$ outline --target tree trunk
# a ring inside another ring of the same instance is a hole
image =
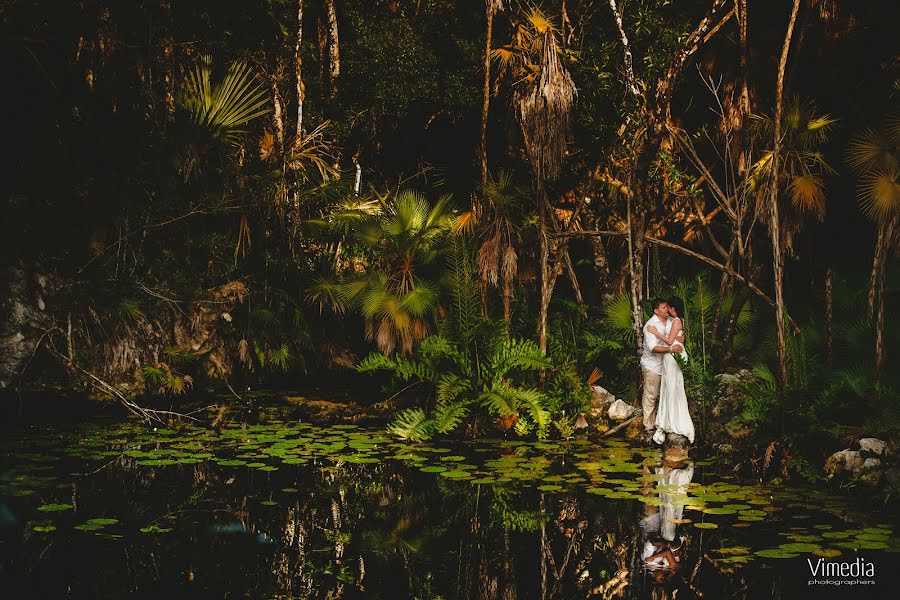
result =
[[[826,269],[825,280],[825,306],[824,327],[825,339],[824,358],[826,366],[830,368],[833,364],[833,268],[829,264]]]
[[[325,6],[328,24],[328,47],[329,69],[329,100],[333,100],[337,97],[338,85],[338,79],[340,75],[340,66],[339,47],[338,24],[336,11],[335,0],[325,0]]]
[[[876,415],[880,415],[882,402],[881,391],[881,385],[884,361],[884,323],[886,295],[885,290],[885,282],[887,273],[887,260],[882,260],[878,268],[877,303],[877,312],[875,316],[875,385],[874,410]],[[879,234],[879,241],[882,247],[880,253],[883,257],[890,252],[892,245],[892,240],[897,221],[896,216],[888,223],[881,226]]]
[[[481,183],[482,191],[486,187],[488,175],[487,142],[487,131],[490,97],[491,51],[492,34],[494,10],[494,0],[485,0],[486,6],[485,12],[486,18],[486,38],[484,60],[483,95],[480,137],[480,151]],[[477,212],[477,207],[473,205],[473,211]]]
[[[296,139],[299,143],[303,138],[303,116],[304,94],[304,86],[302,76],[302,57],[301,53],[302,37],[303,15],[303,4],[304,0],[297,0],[297,28],[295,48],[295,71],[296,89],[297,109],[296,132]]]
[[[601,297],[608,288],[611,276],[610,268],[604,243],[601,236],[590,236],[589,241],[591,248],[592,260],[597,287]],[[588,207],[586,213],[586,225],[590,228],[596,230],[600,229],[599,221],[592,201],[592,206]]]
[[[643,348],[643,312],[642,308],[643,294],[643,253],[645,246],[644,233],[645,215],[639,201],[635,207],[629,198],[628,203],[628,220],[629,279],[633,326],[637,354],[641,355]]]
[[[868,295],[867,315],[870,322],[874,317],[874,313],[876,305],[879,278],[882,272],[889,244],[885,238],[887,227],[886,225],[879,225],[878,230],[875,247],[875,251],[870,278],[870,283]]]
[[[280,90],[280,84],[284,71],[284,62],[279,58],[276,63],[276,68],[271,81],[271,85],[273,97],[273,124],[275,131],[275,135],[276,149],[279,156],[283,156],[285,135],[284,110],[284,104]]]
[[[539,319],[538,328],[540,349],[545,355],[547,347],[547,324],[550,299],[550,289],[549,256],[549,243],[547,231],[547,204],[542,183],[538,182],[538,191],[540,210],[539,250],[540,283],[541,289]]]
[[[787,371],[784,320],[785,309],[783,284],[784,270],[784,261],[780,228],[780,218],[778,202],[779,182],[779,162],[781,146],[781,121],[783,109],[783,96],[784,78],[788,55],[799,6],[801,0],[794,0],[779,64],[776,86],[776,107],[774,123],[774,143],[770,189],[770,201],[771,217],[770,230],[773,249],[776,311],[776,350],[778,366],[778,386],[780,392],[787,383]],[[782,415],[782,427],[784,407],[782,398],[780,411]]]
[[[736,0],[737,17],[739,25],[739,34],[741,53],[740,59],[741,77],[741,86],[740,103],[742,115],[745,117],[750,114],[748,61],[747,40],[747,27],[748,21],[747,4],[747,0]]]

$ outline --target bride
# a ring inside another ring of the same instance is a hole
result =
[[[667,432],[685,436],[693,444],[695,433],[693,424],[689,411],[684,385],[684,377],[680,366],[675,357],[673,352],[664,354],[660,390],[656,420],[656,432],[652,438],[660,445],[665,441]],[[674,298],[668,302],[671,319],[662,332],[651,326],[647,330],[669,346],[681,346],[680,355],[683,360],[687,360],[687,354],[684,349],[685,342],[683,321],[680,316],[683,311],[681,300]]]

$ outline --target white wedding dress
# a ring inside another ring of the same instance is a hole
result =
[[[695,433],[693,422],[690,415],[685,391],[683,374],[681,368],[672,353],[666,353],[663,358],[663,364],[659,398],[655,424],[656,431],[653,437],[654,441],[661,445],[665,441],[666,433],[673,433],[685,436],[693,444]],[[668,338],[671,327],[671,323],[666,325],[665,334]],[[683,359],[687,361],[687,354],[683,349],[680,354]]]
[[[694,466],[692,462],[681,468],[671,469],[667,467],[657,468],[656,473],[666,477],[658,482],[657,486],[660,490],[659,495],[661,501],[660,512],[660,536],[667,541],[674,541],[678,523],[682,518],[687,499],[688,485],[691,483],[694,471]]]

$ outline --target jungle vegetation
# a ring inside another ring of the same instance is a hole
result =
[[[652,297],[674,294],[686,300],[691,362],[686,376],[699,413],[705,415],[721,391],[717,373],[748,370],[738,423],[804,452],[852,433],[895,435],[900,429],[900,374],[890,367],[900,329],[888,309],[898,305],[900,84],[896,40],[897,13],[890,3],[823,0],[758,3],[748,0],[622,1],[260,0],[55,3],[15,0],[0,7],[8,127],[2,226],[2,385],[6,390],[87,389],[140,406],[175,405],[193,389],[293,386],[314,379],[377,381],[385,397],[411,396],[390,428],[410,438],[499,427],[521,435],[568,436],[597,384],[630,401],[637,397],[640,326]]]

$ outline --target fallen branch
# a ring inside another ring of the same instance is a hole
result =
[[[165,416],[181,418],[199,422],[201,420],[189,415],[173,411],[150,409],[139,405],[127,397],[114,386],[88,371],[76,365],[65,356],[58,352],[50,343],[46,348],[51,354],[55,356],[70,369],[76,371],[89,378],[89,383],[96,389],[112,395],[129,411],[150,423],[154,421],[166,425]],[[191,411],[194,413],[199,411]]]
[[[638,419],[643,418],[643,414],[639,414],[627,419],[615,427],[603,433],[600,437],[603,438],[609,437],[613,435],[619,431],[625,428],[632,422]]]

